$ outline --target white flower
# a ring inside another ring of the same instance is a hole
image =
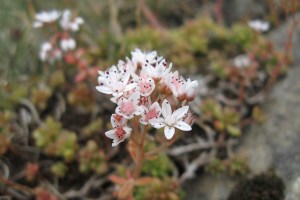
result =
[[[195,81],[191,81],[190,79],[187,79],[186,84],[186,100],[189,101],[193,101],[198,93],[199,89],[199,86],[198,81],[194,80]]]
[[[141,112],[141,116],[142,116],[140,120],[140,123],[146,125],[150,123],[148,122],[152,119],[157,119],[161,114],[161,108],[158,103],[159,102],[156,102],[151,105],[149,106],[151,107],[145,106],[143,106],[143,112]]]
[[[145,63],[154,64],[161,60],[163,58],[161,57],[157,57],[157,52],[155,51],[146,52],[142,52],[141,50],[137,48],[132,53],[131,51],[132,58],[133,59],[131,59],[135,66],[141,65],[139,66],[141,66],[145,64]]]
[[[55,10],[51,10],[53,11],[43,11],[36,14],[35,20],[33,24],[33,27],[36,28],[42,27],[44,24],[51,23],[57,20],[61,15],[61,13]]]
[[[172,64],[171,62],[167,68],[167,64],[165,60],[166,59],[164,59],[159,62],[156,62],[154,65],[147,63],[142,66],[142,69],[143,73],[144,73],[151,77],[155,80],[159,80],[163,77],[168,75],[170,72],[172,68]]]
[[[270,27],[270,23],[269,22],[256,19],[257,20],[252,20],[248,22],[248,26],[253,29],[257,31],[262,32],[268,31]]]
[[[141,72],[140,75],[135,77],[137,80],[134,81],[137,83],[136,90],[138,90],[140,92],[141,96],[146,96],[144,97],[150,96],[150,95],[153,91],[155,88],[155,84],[154,80],[150,77],[149,77]]]
[[[109,131],[105,132],[105,134],[108,138],[113,139],[112,147],[113,145],[113,147],[124,141],[125,139],[129,137],[132,130],[132,129],[126,126],[127,120],[123,118],[123,117],[116,114],[113,114],[111,117],[111,122],[113,129]]]
[[[177,71],[173,72],[175,73],[171,73],[163,79],[162,80],[163,84],[167,84],[167,87],[169,87],[175,97],[182,101],[183,100],[191,101],[194,99],[198,92],[198,82],[196,81],[191,81],[190,79],[186,80],[181,76],[179,76]]]
[[[61,49],[64,51],[67,51],[75,49],[76,45],[76,41],[72,38],[65,38],[67,39],[62,39],[60,42]]]
[[[53,62],[56,60],[57,60],[61,59],[62,55],[62,53],[60,49],[56,48],[53,47],[51,43],[47,42],[44,42],[41,46],[41,48],[39,54],[39,58],[43,61],[48,61],[52,63]]]
[[[71,11],[69,10],[64,10],[63,13],[61,21],[60,19],[60,24],[63,29],[67,31],[74,31],[74,32],[79,30],[79,26],[84,23],[84,22],[83,18],[79,17],[77,17],[73,19],[70,17],[72,17],[71,15]]]
[[[184,106],[180,108],[173,112],[169,103],[167,100],[164,100],[162,104],[162,112],[163,118],[160,117],[156,119],[152,119],[149,121],[152,126],[158,129],[164,127],[164,133],[167,139],[171,139],[173,136],[175,132],[175,128],[185,131],[189,131],[191,130],[191,126],[185,122],[184,123],[183,119],[187,113],[189,108],[189,106]]]
[[[143,109],[138,105],[140,100],[140,94],[139,92],[135,92],[127,99],[126,99],[123,97],[120,98],[118,102],[118,107],[117,107],[115,112],[120,115],[127,119],[131,119],[134,115],[140,115]]]
[[[39,56],[42,61],[46,61],[48,52],[52,50],[52,46],[51,43],[48,42],[44,42],[41,46],[39,54]]]
[[[100,86],[97,86],[96,89],[101,92],[107,94],[111,94],[116,98],[122,96],[124,92],[131,90],[137,85],[133,82],[128,83],[130,78],[130,72],[128,71],[121,71],[115,66],[113,66],[103,73],[103,71],[99,71],[100,76],[99,74],[98,81]]]
[[[248,56],[244,54],[243,55],[239,55],[235,57],[233,61],[233,65],[238,68],[243,68],[248,67],[251,63],[251,62]]]
[[[136,75],[135,73],[137,69],[137,66],[133,64],[133,62],[128,58],[126,58],[126,62],[122,60],[119,60],[118,65],[117,65],[119,70],[124,72],[129,71],[131,76],[136,77],[138,77],[137,73]]]

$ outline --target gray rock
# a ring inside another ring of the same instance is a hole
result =
[[[300,150],[299,146],[300,142],[300,81],[299,77],[300,73],[300,67],[294,67],[289,72],[288,77],[276,85],[270,94],[267,101],[264,106],[264,109],[268,117],[268,121],[262,125],[256,125],[252,126],[247,134],[242,140],[238,153],[248,158],[249,166],[252,172],[256,174],[264,172],[271,168],[284,180],[286,187],[286,200],[296,200],[295,195],[300,192],[300,180],[297,187],[297,178],[300,177]]]
[[[276,84],[270,93],[263,107],[268,119],[264,124],[257,124],[250,127],[242,137],[236,153],[239,156],[247,158],[250,169],[253,174],[259,174],[267,171],[271,168],[276,172],[278,176],[282,178],[285,184],[286,192],[286,200],[300,200],[300,77],[300,25],[293,38],[293,52],[295,60],[295,66],[290,69],[286,78]],[[231,189],[237,184],[236,180],[225,176],[217,177],[206,174],[187,183],[188,187],[186,190],[187,195],[186,199],[191,200],[219,200],[226,199],[229,194]],[[271,32],[269,36],[279,48],[283,48],[287,37],[287,31],[291,24],[290,19],[286,24]]]
[[[264,105],[264,110],[268,117],[268,121],[261,125],[253,125],[243,138],[239,148],[238,153],[247,157],[251,171],[256,174],[261,173],[271,168],[283,179],[286,187],[286,200],[295,200],[300,199],[300,113],[300,56],[300,27],[298,27],[293,38],[293,51],[295,62],[295,66],[290,69],[286,78],[275,85],[268,97]],[[288,36],[287,30],[290,28],[292,23],[290,19],[288,22],[271,33],[270,32],[270,37],[278,47],[283,48],[284,45]]]
[[[185,188],[186,194],[187,192],[186,200],[225,200],[233,188],[235,184],[235,181],[229,177],[225,176],[226,175],[219,176],[207,174],[204,175],[196,179],[190,181],[185,185],[188,185],[188,188]]]
[[[268,37],[274,42],[277,47],[283,50],[289,35],[288,30],[290,30],[292,27],[293,20],[291,17],[287,22],[282,25],[277,29],[271,32]],[[300,28],[299,24],[298,24],[293,35],[292,42],[293,46],[292,51],[295,64],[300,64]],[[294,19],[300,20],[300,13],[299,13],[297,14],[296,14]]]

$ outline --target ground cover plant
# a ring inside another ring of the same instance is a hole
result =
[[[87,16],[82,16],[78,10],[58,7],[54,9],[34,10],[39,3],[28,3],[28,12],[32,14],[27,25],[31,27],[26,33],[38,36],[30,58],[21,58],[29,65],[22,70],[29,72],[12,79],[13,71],[7,71],[1,75],[0,110],[0,194],[17,199],[166,199],[183,199],[185,195],[182,186],[190,179],[202,173],[228,173],[234,176],[247,173],[247,162],[242,158],[235,156],[233,146],[244,133],[245,128],[253,123],[262,123],[267,119],[260,107],[267,93],[277,80],[284,77],[292,60],[290,55],[291,41],[287,38],[286,49],[279,51],[264,35],[275,23],[260,20],[234,23],[231,27],[224,26],[208,15],[201,15],[173,27],[163,27],[146,3],[142,1],[139,15],[144,15],[145,22],[125,18],[117,22],[116,6],[109,1],[110,6],[109,29],[102,28],[97,35],[93,35],[89,25],[91,18]],[[122,26],[127,27],[126,31],[118,30]],[[126,11],[118,9],[120,15]],[[291,14],[296,11],[288,10]]]

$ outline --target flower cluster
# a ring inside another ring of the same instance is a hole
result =
[[[65,10],[61,12],[54,10],[50,11],[44,11],[37,13],[33,25],[34,28],[38,28],[51,27],[54,33],[47,42],[44,42],[41,46],[39,56],[42,61],[48,61],[52,63],[57,60],[60,60],[64,53],[76,49],[76,41],[72,38],[71,33],[79,30],[79,26],[85,21],[80,17],[73,17],[70,10]]]
[[[198,90],[198,82],[183,78],[178,72],[171,72],[172,67],[172,63],[168,64],[164,57],[159,57],[155,51],[149,52],[143,52],[138,48],[130,54],[132,54],[131,60],[127,57],[125,61],[120,61],[115,65],[105,71],[99,71],[98,84],[96,88],[99,92],[112,95],[111,101],[117,104],[116,113],[111,116],[111,122],[113,129],[105,133],[107,137],[113,139],[112,146],[116,146],[130,136],[132,129],[127,126],[128,121],[133,118],[138,117],[141,125],[150,125],[157,129],[164,128],[164,133],[167,139],[171,139],[175,133],[175,128],[185,131],[191,131],[192,116],[189,112],[189,106],[185,104],[194,99]]]

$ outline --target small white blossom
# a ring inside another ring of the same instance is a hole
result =
[[[199,91],[199,86],[198,81],[194,80],[195,81],[191,81],[191,79],[187,79],[186,84],[186,100],[189,101],[193,101],[198,93]]]
[[[126,61],[120,60],[119,59],[118,66],[117,64],[119,70],[125,72],[129,71],[131,76],[135,78],[137,80],[139,76],[135,73],[137,69],[137,66],[135,65],[134,64],[129,58],[126,58]]]
[[[235,57],[233,61],[233,65],[238,68],[243,68],[248,67],[251,63],[251,62],[248,56],[244,54],[243,55],[239,55]]]
[[[113,139],[112,147],[113,145],[113,147],[124,141],[125,139],[129,137],[132,130],[131,128],[127,127],[126,122],[127,124],[127,120],[123,118],[123,117],[116,114],[113,114],[111,117],[111,122],[113,129],[109,131],[105,132],[105,134],[108,138]]]
[[[61,13],[55,10],[51,10],[53,11],[43,11],[36,14],[35,21],[33,23],[33,27],[35,28],[39,28],[43,26],[44,24],[51,23],[57,20],[61,15]]]
[[[62,56],[62,53],[60,49],[58,48],[54,48],[52,44],[48,42],[44,42],[41,46],[40,52],[39,53],[39,57],[43,62],[48,61],[52,63],[53,62],[57,60],[60,60]]]
[[[157,103],[159,102],[156,102],[154,103],[148,107],[149,106],[143,106],[143,111],[141,112],[141,116],[142,116],[140,120],[140,123],[145,125],[149,124],[149,121],[153,119],[157,119],[161,114],[161,108],[159,104]]]
[[[104,72],[103,71],[99,71],[100,76],[98,78],[99,85],[95,88],[100,92],[107,94],[111,94],[116,98],[118,98],[123,95],[124,92],[128,91],[133,89],[136,85],[134,82],[130,83],[129,82],[130,76],[130,72],[128,71],[122,71],[115,66],[112,66],[111,68]]]
[[[155,51],[146,52],[142,52],[141,50],[137,48],[132,52],[131,53],[132,57],[131,61],[132,59],[133,64],[137,66],[139,65],[141,66],[145,64],[146,63],[150,64],[154,64],[158,62],[163,58],[161,57],[157,57],[157,52]]]
[[[117,114],[122,116],[127,119],[131,119],[134,115],[140,115],[142,111],[143,110],[141,106],[138,105],[140,100],[140,94],[139,92],[135,92],[127,99],[123,97],[120,98],[118,102],[118,106],[115,111]]]
[[[160,61],[152,65],[152,64],[147,63],[142,66],[142,71],[146,74],[151,77],[155,80],[159,80],[163,77],[168,75],[170,72],[172,68],[172,64],[171,62],[167,68],[167,63],[164,58],[163,60]]]
[[[173,72],[175,73],[170,73],[166,78],[161,81],[168,86],[171,90],[174,96],[178,98],[180,100],[185,100],[189,101],[193,100],[196,96],[198,92],[198,82],[196,81],[192,81],[189,79],[185,80],[183,77],[178,75],[178,71]]]
[[[167,100],[164,100],[162,104],[162,112],[163,118],[161,117],[154,119],[152,119],[149,121],[152,126],[158,129],[164,127],[164,133],[167,139],[171,139],[174,135],[175,131],[175,128],[179,129],[183,131],[189,131],[191,130],[191,126],[185,122],[184,123],[183,119],[186,115],[189,109],[189,106],[184,106],[180,108],[173,112],[169,103]]]
[[[84,23],[84,22],[83,18],[79,17],[72,19],[71,12],[70,10],[64,10],[62,16],[61,21],[60,19],[60,24],[63,29],[67,31],[72,31],[74,32],[79,30],[79,26]]]
[[[248,26],[253,29],[259,32],[263,32],[268,31],[270,27],[270,23],[266,21],[255,19],[257,20],[252,20],[248,22]]]
[[[138,80],[135,80],[136,84],[137,82],[136,90],[140,92],[141,96],[146,96],[144,97],[150,96],[150,95],[153,91],[155,89],[155,85],[154,80],[150,77],[149,77],[145,74],[141,73],[140,76],[134,78]]]
[[[48,52],[52,50],[52,45],[48,42],[44,42],[41,46],[39,56],[42,61],[46,61]]]
[[[76,45],[76,41],[72,38],[65,38],[67,39],[62,39],[60,42],[61,49],[64,51],[67,51],[75,49]]]

